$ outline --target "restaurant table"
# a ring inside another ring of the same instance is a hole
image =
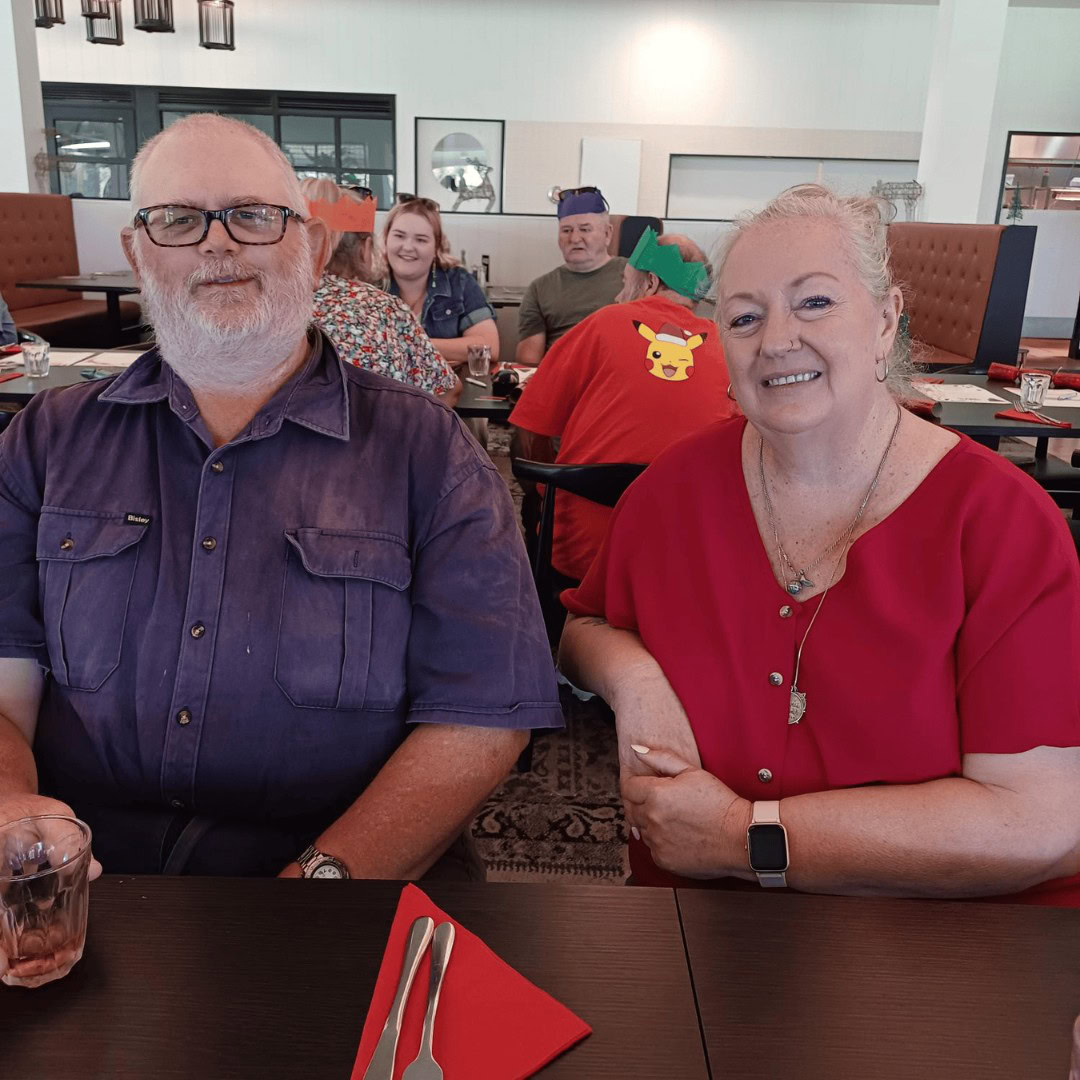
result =
[[[91,886],[89,928],[84,958],[65,979],[34,990],[0,987],[0,1075],[13,1080],[275,1080],[348,1080],[401,887],[389,882],[105,876]],[[423,882],[432,900],[477,935],[504,960],[591,1025],[594,1033],[536,1074],[546,1080],[703,1080],[708,1076],[673,891],[614,887]],[[451,993],[452,957],[443,996]]]
[[[1064,1080],[1068,1078],[1072,1025],[1080,1010],[1080,911],[1008,904],[827,897],[679,889],[678,902],[712,1076],[729,1080]]]
[[[526,288],[521,286],[493,286],[487,287],[486,296],[489,304],[496,309],[507,307],[519,307],[523,300]]]
[[[1048,417],[1068,422],[1069,427],[1050,427],[1042,424],[994,417],[995,412],[1018,406],[1018,396],[1008,392],[1012,384],[988,380],[984,374],[939,374],[935,376],[950,384],[967,384],[984,388],[1003,400],[1005,404],[939,402],[935,411],[936,423],[974,438],[996,450],[1000,437],[1033,437],[1043,441],[1037,451],[1037,456],[1045,457],[1045,440],[1049,438],[1080,438],[1080,408],[1047,408],[1043,410]]]
[[[479,386],[469,380],[474,377],[467,375],[467,369],[461,372],[463,389],[458,402],[454,407],[456,412],[464,418],[486,418],[490,420],[507,420],[513,408],[513,404],[504,397],[498,397],[492,394],[491,381],[490,377],[482,380],[485,385]]]
[[[63,290],[77,292],[101,292],[105,294],[107,327],[111,338],[111,345],[121,344],[123,330],[120,311],[120,296],[140,292],[132,271],[119,271],[114,272],[102,272],[83,275],[66,275],[53,278],[20,281],[16,283],[19,287]]]
[[[94,358],[90,358],[73,366],[51,366],[49,375],[43,378],[31,378],[24,375],[0,382],[0,402],[14,403],[24,406],[38,393],[43,390],[81,384],[89,381],[81,375],[82,371],[96,366]],[[113,373],[118,374],[121,369],[116,369]],[[100,369],[104,371],[104,365],[100,365]]]

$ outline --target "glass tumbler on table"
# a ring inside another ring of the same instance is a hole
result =
[[[1048,373],[1022,371],[1020,375],[1020,408],[1024,411],[1038,411],[1043,405],[1052,378]]]
[[[469,372],[472,377],[483,378],[489,375],[491,360],[491,347],[487,345],[468,345],[467,350],[467,357]]]
[[[48,376],[50,367],[49,345],[45,343],[35,343],[27,342],[22,345],[25,376],[35,378],[43,378]]]
[[[86,935],[91,832],[83,822],[60,814],[17,819],[0,827],[0,981],[10,986],[35,987],[64,977],[82,956]]]

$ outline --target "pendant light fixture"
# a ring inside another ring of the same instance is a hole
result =
[[[175,33],[172,0],[134,0],[134,6],[135,16],[134,25],[136,29],[151,33]]]
[[[109,18],[109,13],[108,0],[81,0],[81,13],[84,18],[91,19],[105,19]]]
[[[233,10],[234,5],[232,0],[198,0],[199,16],[200,46],[208,49],[235,50],[234,35]]]
[[[85,16],[87,42],[91,43],[113,45],[123,45],[123,31],[121,7],[121,0],[104,0],[106,10],[104,15]]]
[[[35,26],[43,28],[50,28],[54,25],[65,23],[63,8],[63,0],[35,0]]]

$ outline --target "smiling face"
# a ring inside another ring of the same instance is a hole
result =
[[[608,261],[608,245],[611,235],[611,224],[606,214],[587,213],[566,216],[559,221],[558,243],[567,267],[578,272],[587,272],[600,267]]]
[[[875,300],[857,275],[842,227],[832,221],[804,218],[775,221],[750,227],[735,243],[728,256],[718,286],[718,315],[732,387],[741,408],[756,427],[794,434],[856,411],[865,411],[886,388],[875,380],[875,369],[892,347],[901,307],[900,290],[893,288],[884,300]]]
[[[400,212],[394,217],[386,236],[385,244],[387,260],[397,282],[421,280],[429,274],[436,255],[436,241],[433,227],[422,214],[410,212]]]

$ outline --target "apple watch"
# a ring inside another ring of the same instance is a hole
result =
[[[321,852],[312,844],[296,859],[303,877],[309,879],[349,879],[350,875],[346,866],[339,859]]]
[[[785,887],[789,861],[786,829],[780,822],[779,801],[755,801],[752,807],[752,818],[747,830],[747,846],[750,868],[757,876],[759,883],[762,887]]]

